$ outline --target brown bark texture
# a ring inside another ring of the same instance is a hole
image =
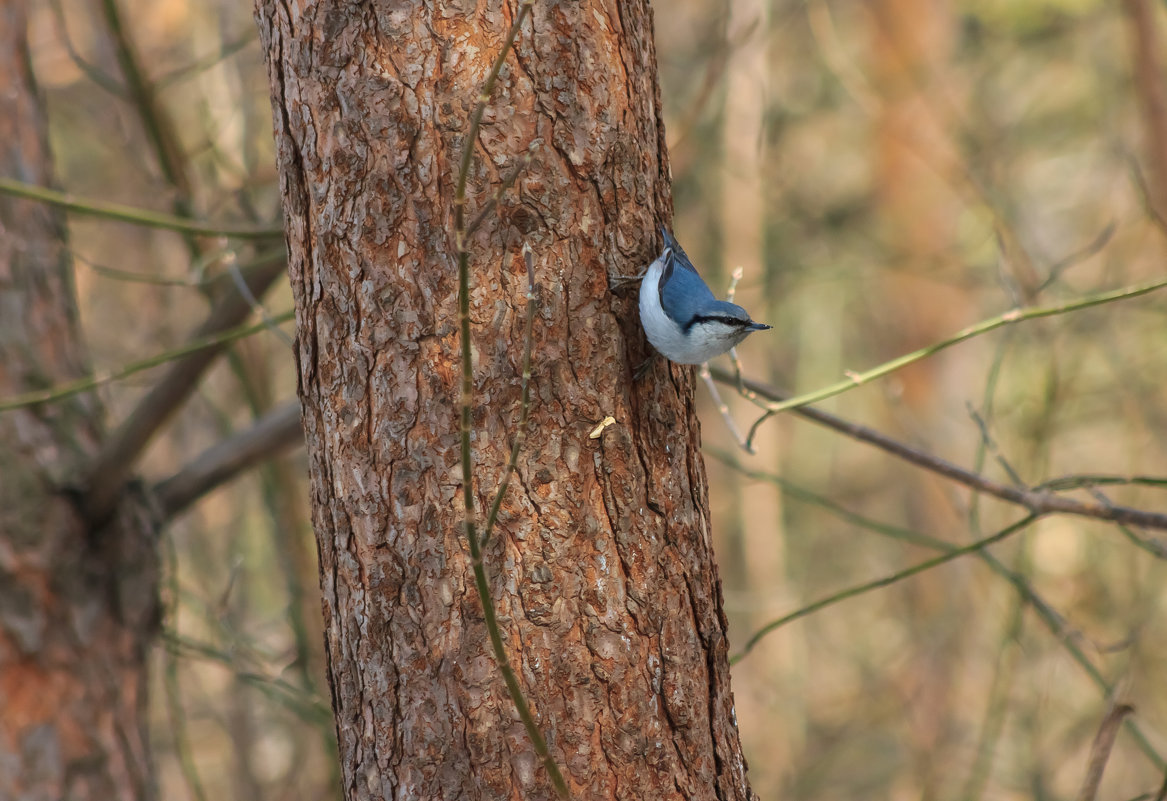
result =
[[[485,558],[509,656],[574,796],[583,799],[743,799],[751,797],[735,724],[719,583],[713,558],[691,370],[660,362],[637,384],[630,369],[649,355],[635,312],[635,292],[611,293],[609,276],[639,272],[660,245],[655,227],[672,209],[649,7],[646,1],[536,2],[503,69],[476,142],[466,217],[471,219],[525,152],[532,159],[498,209],[471,239],[475,490],[480,510],[490,506],[518,420],[526,275],[519,247],[532,246],[539,285],[529,437]],[[274,122],[298,324],[300,385],[321,567],[329,670],[347,798],[551,798],[555,794],[520,724],[491,654],[463,535],[459,457],[460,375],[453,200],[463,137],[484,79],[518,8],[515,4],[434,2],[348,4],[257,1],[257,17],[270,69]],[[609,414],[618,421],[593,440],[588,435]]]
[[[100,410],[93,395],[83,394],[56,403],[0,414],[0,798],[10,801],[53,799],[138,801],[155,797],[145,729],[145,658],[156,619],[157,571],[150,524],[142,503],[124,502],[101,530],[90,529],[67,487],[99,441]],[[41,204],[0,196],[0,398],[55,385],[86,374],[61,215]],[[29,69],[24,2],[0,2],[0,172],[40,186],[52,183],[43,109]]]

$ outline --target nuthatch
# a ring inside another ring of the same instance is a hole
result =
[[[664,251],[649,267],[642,280],[639,295],[640,318],[648,339],[655,349],[672,361],[684,364],[702,364],[731,349],[755,331],[768,330],[771,326],[753,321],[744,308],[729,302],[718,300],[697,272],[684,251],[669,232],[662,227]]]

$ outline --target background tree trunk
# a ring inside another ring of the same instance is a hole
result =
[[[478,136],[467,211],[471,218],[529,147],[532,160],[498,210],[472,239],[476,492],[480,509],[490,502],[517,429],[526,274],[518,248],[531,244],[540,285],[529,439],[486,557],[508,651],[571,790],[580,798],[750,798],[733,712],[720,590],[709,537],[706,482],[692,402],[693,372],[660,362],[636,384],[630,369],[649,355],[636,318],[634,294],[612,295],[608,276],[639,271],[659,247],[655,229],[672,211],[648,2],[536,3],[508,59]],[[257,0],[257,16],[268,61],[298,329],[300,382],[320,555],[330,676],[347,798],[541,798],[553,796],[491,657],[462,532],[458,457],[459,381],[453,198],[463,135],[482,83],[517,9],[435,2],[357,7],[328,2],[307,7]],[[587,435],[608,414],[618,421],[596,440]]]
[[[157,619],[157,571],[151,524],[142,502],[127,496],[104,526],[95,530],[82,516],[72,495],[64,491],[100,440],[100,409],[93,394],[81,394],[55,403],[0,414],[0,799],[24,799],[151,799],[155,793],[145,731],[145,662]],[[70,263],[61,215],[51,206],[0,196],[0,398],[51,386],[85,375],[87,364],[80,345]],[[24,2],[0,3],[0,93],[5,113],[0,115],[0,173],[42,186],[52,183],[43,111],[29,70]]]

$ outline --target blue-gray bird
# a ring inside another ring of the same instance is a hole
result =
[[[642,325],[649,341],[655,349],[672,361],[684,364],[698,364],[706,362],[734,347],[754,331],[768,330],[771,326],[753,321],[744,308],[729,302],[718,300],[697,272],[684,251],[669,232],[663,226],[664,251],[649,267],[642,280],[639,295],[639,306]]]

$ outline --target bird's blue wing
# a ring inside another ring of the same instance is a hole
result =
[[[682,267],[692,272],[696,273],[695,268],[684,250],[669,231],[662,225],[660,229],[663,237],[665,248],[671,250],[676,260],[678,267]]]
[[[666,233],[666,245],[670,250],[666,255],[666,262],[658,286],[661,305],[669,317],[685,327],[701,309],[716,300],[710,289],[697,273],[682,251],[671,250],[671,237]]]

